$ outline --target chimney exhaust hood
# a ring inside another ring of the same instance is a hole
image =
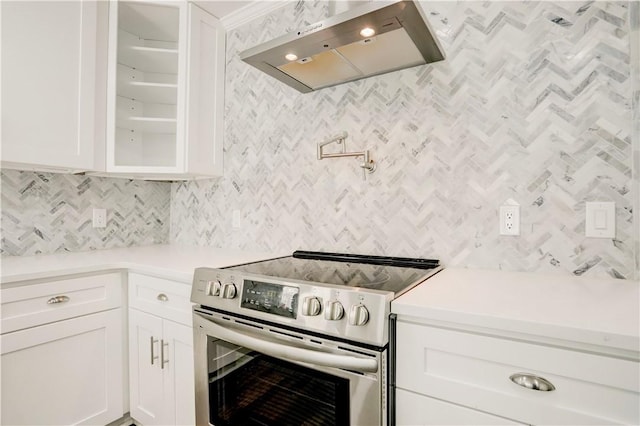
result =
[[[303,93],[376,75],[424,64],[444,60],[444,53],[421,9],[412,1],[372,1],[286,35],[244,51],[239,55],[242,60]]]

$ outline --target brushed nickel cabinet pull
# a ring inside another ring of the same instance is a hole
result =
[[[161,294],[158,294],[157,299],[158,300],[163,302],[167,302],[169,299],[167,295],[163,293],[159,293]]]
[[[168,342],[166,342],[163,340],[161,340],[161,369],[164,369],[165,363],[166,365],[169,361],[169,360],[165,358],[165,345],[168,349]]]
[[[154,361],[159,358],[157,357],[159,356],[155,356],[154,351],[154,344],[158,342],[158,340],[153,338],[153,336],[150,336],[150,347],[151,361],[151,365],[154,365]]]
[[[64,295],[59,295],[61,296],[57,296],[50,298],[47,302],[47,304],[56,304],[68,302],[70,299],[68,296]]]
[[[510,376],[509,379],[514,383],[520,386],[530,389],[538,391],[542,391],[547,392],[555,390],[555,386],[547,380],[541,377],[526,373],[517,373]]]

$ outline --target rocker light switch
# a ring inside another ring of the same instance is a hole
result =
[[[595,217],[594,218],[594,225],[595,229],[599,230],[603,230],[607,229],[607,212],[603,210],[596,210],[594,213]]]
[[[587,237],[602,238],[615,238],[615,202],[586,202],[586,207],[585,234]]]

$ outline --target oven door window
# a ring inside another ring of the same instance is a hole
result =
[[[210,423],[216,426],[239,425],[295,426],[304,425],[348,425],[350,409],[349,404],[349,380],[326,373],[258,353],[208,336],[209,399]]]

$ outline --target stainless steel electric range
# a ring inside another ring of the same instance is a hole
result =
[[[393,423],[389,368],[393,366],[393,338],[389,338],[394,326],[390,318],[390,301],[442,270],[437,260],[296,251],[290,256],[221,269],[199,268],[195,271],[191,299],[194,304],[194,340],[196,385],[196,423],[206,425],[383,425]]]

